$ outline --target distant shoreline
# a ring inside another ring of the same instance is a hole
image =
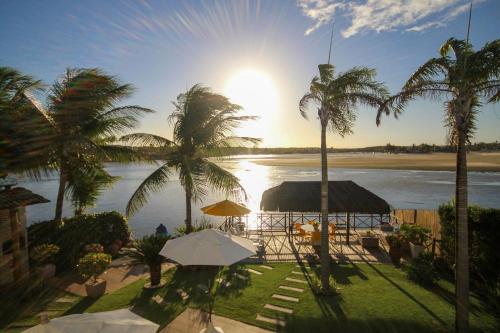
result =
[[[366,154],[358,154],[334,156],[329,155],[328,168],[381,169],[410,170],[455,171],[455,153],[449,153],[406,154]],[[307,157],[297,155],[288,157],[282,156],[278,158],[252,158],[249,160],[259,165],[272,166],[309,167],[320,167],[320,161],[319,157]],[[500,172],[500,152],[486,153],[472,152],[468,154],[468,171],[493,172]]]

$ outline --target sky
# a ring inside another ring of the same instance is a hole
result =
[[[411,73],[427,60],[438,55],[439,46],[450,37],[466,38],[469,0],[311,0],[155,1],[151,0],[119,1],[58,1],[0,0],[0,66],[10,66],[44,81],[48,85],[57,80],[67,67],[98,67],[135,87],[135,93],[122,105],[140,105],[157,111],[143,118],[137,132],[147,132],[171,137],[173,127],[166,121],[173,108],[171,101],[194,84],[200,83],[244,106],[244,114],[258,115],[259,119],[243,127],[237,134],[263,137],[262,147],[318,147],[320,143],[319,124],[312,107],[309,120],[302,119],[298,110],[298,102],[307,91],[310,80],[317,72],[317,65],[327,61],[332,25],[334,21],[332,62],[340,72],[355,66],[367,66],[377,69],[377,80],[385,82],[392,93],[396,93]],[[386,116],[378,128],[375,124],[376,110],[360,106],[353,134],[342,138],[334,134],[328,134],[328,147],[358,147],[391,144],[406,145],[423,143],[445,144],[447,131],[443,124],[443,101],[415,100],[398,120]],[[470,40],[476,49],[483,47],[484,43],[500,37],[500,0],[474,0]],[[500,140],[500,105],[482,107],[474,142]]]

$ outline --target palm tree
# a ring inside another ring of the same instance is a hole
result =
[[[132,94],[133,90],[132,85],[120,83],[115,77],[107,75],[98,69],[68,69],[63,77],[52,85],[48,100],[48,105],[45,112],[53,132],[50,144],[50,164],[59,171],[59,185],[56,204],[55,221],[61,221],[64,195],[69,192],[79,211],[95,201],[95,195],[102,186],[107,185],[114,179],[105,170],[102,163],[106,161],[126,161],[137,158],[137,154],[133,149],[113,144],[115,136],[121,135],[123,131],[134,128],[137,124],[139,115],[153,111],[137,106],[130,106],[114,107],[117,103]],[[82,200],[83,192],[87,192],[86,199]],[[93,185],[93,190],[87,187]]]
[[[351,133],[356,116],[354,108],[358,104],[364,104],[375,107],[380,106],[388,94],[385,86],[374,79],[376,73],[375,70],[363,67],[356,67],[335,76],[334,71],[334,66],[329,64],[320,64],[319,69],[319,76],[312,79],[308,93],[304,95],[300,101],[299,108],[301,115],[307,119],[307,108],[311,102],[318,106],[317,114],[321,125],[321,221],[321,280],[324,291],[329,292],[330,259],[329,254],[328,225],[328,177],[327,156],[326,135],[327,127],[330,126],[331,131],[343,137]]]
[[[39,175],[33,170],[40,170],[43,168],[46,154],[45,150],[48,137],[43,126],[46,122],[45,117],[39,113],[32,99],[32,95],[40,91],[42,87],[41,82],[21,73],[13,68],[5,67],[0,67],[0,173],[17,172],[32,173],[33,177]]]
[[[126,209],[127,215],[133,214],[147,202],[150,192],[157,192],[168,182],[173,170],[178,171],[180,182],[185,191],[186,211],[186,233],[192,232],[191,202],[200,200],[206,195],[209,188],[237,197],[242,194],[246,197],[245,191],[240,184],[238,178],[209,159],[215,157],[219,157],[224,153],[224,149],[234,144],[256,143],[260,141],[254,138],[234,136],[234,130],[244,121],[256,118],[251,116],[238,116],[237,112],[241,110],[240,106],[229,102],[228,98],[218,94],[213,93],[207,88],[200,85],[195,85],[186,92],[178,95],[177,100],[173,102],[175,110],[168,118],[174,124],[173,135],[173,141],[153,134],[139,133],[123,136],[122,140],[128,144],[157,147],[166,155],[166,162],[145,179],[133,194],[128,203]]]
[[[467,186],[467,158],[466,147],[474,133],[476,117],[483,102],[490,103],[498,102],[500,98],[500,39],[485,44],[483,48],[476,52],[467,41],[450,38],[440,48],[440,57],[430,59],[416,70],[404,85],[400,93],[392,97],[379,109],[377,117],[377,124],[379,124],[381,115],[393,112],[396,117],[403,111],[408,102],[418,97],[433,99],[445,96],[445,117],[449,132],[450,143],[456,147],[456,245],[456,329],[459,333],[468,331],[469,294],[468,232],[467,211],[468,207]]]
[[[158,286],[161,281],[161,265],[166,259],[161,255],[159,253],[165,244],[171,237],[166,235],[152,234],[154,235],[145,236],[141,239],[137,241],[135,247],[127,251],[127,254],[132,258],[135,263],[143,264],[149,266],[151,286]]]

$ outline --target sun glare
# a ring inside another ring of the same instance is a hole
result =
[[[244,109],[244,114],[249,115],[258,116],[258,119],[244,123],[238,131],[238,134],[242,136],[250,136],[262,138],[265,144],[269,144],[271,134],[269,130],[278,106],[278,96],[276,87],[271,77],[265,73],[257,70],[249,69],[241,71],[230,77],[225,86],[224,93],[232,102],[241,105]]]

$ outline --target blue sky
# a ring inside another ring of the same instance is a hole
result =
[[[254,133],[264,138],[263,146],[319,146],[318,122],[313,117],[308,121],[301,118],[298,111],[298,100],[306,92],[310,79],[317,73],[317,64],[326,62],[332,19],[335,20],[333,62],[340,71],[356,66],[368,66],[378,69],[378,80],[386,82],[391,91],[395,92],[415,69],[426,60],[437,55],[438,47],[449,37],[464,38],[466,32],[467,0],[373,0],[343,1],[337,0],[259,1],[17,1],[0,0],[0,65],[14,67],[50,84],[68,67],[99,67],[136,87],[136,92],[126,103],[153,108],[158,112],[144,118],[138,131],[150,132],[170,137],[172,128],[165,120],[172,110],[171,100],[195,83],[203,83],[218,92],[224,92],[231,77],[245,69],[256,70],[272,80],[277,94],[277,107],[271,110],[259,109],[260,119],[256,126],[267,130]],[[328,145],[338,147],[354,147],[383,144],[445,143],[446,130],[443,126],[442,102],[427,102],[419,100],[411,104],[399,120],[385,118],[381,127],[375,127],[375,109],[360,108],[353,134],[343,139],[329,134]],[[471,41],[477,49],[487,41],[500,37],[500,0],[475,0],[472,20]],[[475,141],[494,141],[500,139],[500,105],[484,107],[478,123],[478,130]]]

